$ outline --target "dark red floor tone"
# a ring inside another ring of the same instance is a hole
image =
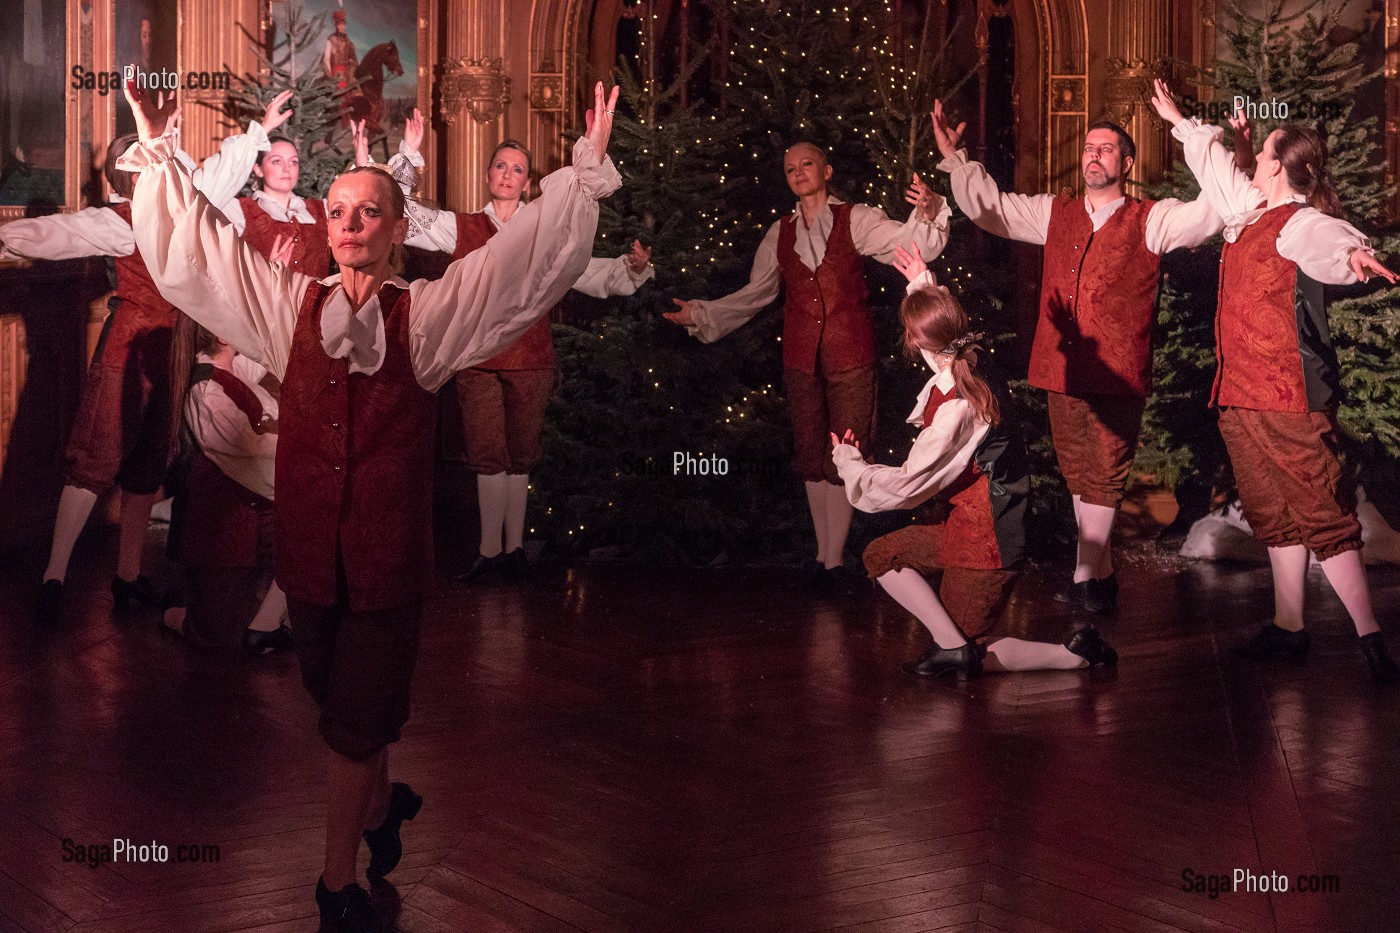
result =
[[[897,666],[922,651],[925,636],[886,598],[813,601],[787,572],[692,573],[603,568],[545,571],[535,588],[448,586],[429,606],[412,718],[391,769],[427,796],[423,814],[405,829],[406,859],[377,897],[404,931],[899,931],[1376,931],[1400,929],[1400,694],[1373,690],[1340,608],[1319,577],[1312,580],[1314,655],[1307,667],[1261,667],[1231,660],[1226,648],[1251,632],[1270,601],[1266,571],[1165,561],[1138,550],[1121,560],[1123,611],[1104,628],[1123,656],[1118,673],[991,676],[971,684],[911,682]],[[312,931],[322,837],[321,748],[292,657],[254,663],[200,656],[158,630],[153,611],[114,618],[105,586],[112,556],[95,546],[78,553],[66,620],[56,634],[37,634],[27,621],[36,565],[0,569],[0,932]],[[219,863],[86,867],[62,862],[62,838],[90,844],[120,839],[219,845]],[[1339,876],[1340,895],[1184,892],[1183,870],[1211,876],[1236,870]],[[1071,617],[1047,596],[1059,578],[1048,570],[1030,576],[1012,607],[1013,628],[1059,637]],[[1372,579],[1400,649],[1400,572],[1375,571]]]

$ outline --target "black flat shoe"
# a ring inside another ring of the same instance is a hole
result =
[[[803,564],[803,576],[806,587],[811,591],[818,594],[826,592],[827,582],[825,566],[819,561],[813,559]]]
[[[1270,623],[1263,626],[1260,632],[1247,642],[1237,647],[1235,652],[1239,657],[1252,660],[1268,660],[1280,654],[1286,655],[1295,663],[1302,663],[1306,658],[1310,644],[1310,638],[1306,630],[1291,632]]]
[[[510,579],[517,580],[526,579],[530,573],[530,563],[522,547],[501,556],[504,574]]]
[[[1389,684],[1400,683],[1400,669],[1388,653],[1382,633],[1376,632],[1360,638],[1358,642],[1361,650],[1366,659],[1373,681],[1377,683]]]
[[[1088,580],[1077,583],[1072,583],[1064,590],[1054,595],[1056,601],[1080,606],[1093,613],[1100,614],[1112,612],[1117,609],[1118,583],[1115,573],[1105,578]]]
[[[111,585],[115,609],[125,610],[132,601],[143,606],[157,606],[160,601],[160,596],[152,582],[142,574],[132,581],[127,581],[117,576],[113,577]]]
[[[280,651],[291,649],[293,645],[291,630],[287,625],[283,624],[278,629],[271,631],[265,631],[245,630],[243,638],[243,648],[246,653],[253,656],[260,656]]]
[[[825,591],[830,595],[842,597],[848,597],[856,594],[858,585],[858,579],[855,574],[843,565],[839,565],[823,571],[825,578]]]
[[[56,625],[59,620],[64,582],[57,580],[44,580],[39,589],[35,605],[34,614],[36,623],[46,627]]]
[[[332,892],[325,885],[323,878],[319,878],[315,894],[323,930],[339,933],[389,933],[389,928],[385,926],[376,913],[368,893],[359,884],[351,884],[340,890]]]
[[[935,644],[930,647],[919,661],[904,665],[903,670],[909,674],[922,677],[935,677],[950,673],[955,673],[958,679],[974,678],[980,675],[982,669],[981,654],[974,643],[970,641],[956,649],[944,649]]]
[[[491,574],[501,574],[505,572],[507,566],[504,554],[498,554],[492,557],[478,556],[473,564],[465,571],[451,577],[453,581],[468,583],[477,581]]]
[[[366,872],[367,877],[373,881],[380,880],[397,866],[402,856],[401,827],[403,822],[413,820],[420,810],[423,802],[422,796],[415,793],[408,784],[400,782],[392,782],[388,810],[385,820],[378,828],[364,831],[363,836],[369,847],[371,856]]]
[[[1103,640],[1095,626],[1088,626],[1070,634],[1064,641],[1064,646],[1070,651],[1086,660],[1090,668],[1099,666],[1116,667],[1118,656],[1116,650]]]

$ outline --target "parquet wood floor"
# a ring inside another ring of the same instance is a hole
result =
[[[1311,580],[1313,656],[1304,668],[1235,662],[1227,649],[1251,633],[1270,603],[1265,570],[1184,563],[1137,550],[1121,556],[1122,611],[1101,627],[1123,656],[1118,672],[995,675],[970,683],[911,681],[898,668],[926,644],[921,629],[879,593],[842,601],[812,598],[789,571],[679,572],[616,568],[542,569],[533,585],[445,586],[428,607],[411,722],[391,758],[392,771],[426,795],[426,807],[404,833],[405,861],[375,897],[406,933],[553,931],[1054,933],[1058,931],[1384,931],[1400,929],[1400,694],[1372,688],[1342,611],[1320,577]],[[321,744],[291,656],[253,662],[199,654],[158,630],[154,612],[113,613],[105,586],[110,557],[94,547],[77,559],[62,627],[40,634],[28,623],[37,566],[0,568],[0,933],[197,933],[313,931],[322,835]],[[1184,869],[1203,874],[1337,875],[1340,893],[1196,893],[1182,889]],[[1009,629],[1035,637],[1060,638],[1074,617],[1051,598],[1059,570],[1029,574],[1010,609]],[[95,869],[62,861],[62,838],[98,844],[120,838],[171,846],[170,864],[111,864]],[[1400,649],[1400,572],[1373,571],[1377,600]],[[217,844],[217,864],[175,864],[178,843]]]

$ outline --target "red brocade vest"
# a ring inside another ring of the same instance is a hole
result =
[[[1151,388],[1152,326],[1156,309],[1160,258],[1145,246],[1146,219],[1154,202],[1129,197],[1096,233],[1082,198],[1060,195],[1054,199],[1045,247],[1040,309],[1029,370],[1029,381],[1036,387],[1075,396],[1102,394],[1147,397]]]
[[[276,221],[252,198],[239,198],[245,220],[244,239],[265,257],[269,256],[277,236],[293,239],[294,247],[290,268],[316,279],[325,278],[329,272],[331,253],[328,238],[327,218],[324,201],[317,199],[305,200],[307,210],[315,220],[314,226],[293,221]]]
[[[1212,392],[1213,405],[1283,412],[1326,411],[1337,403],[1337,360],[1330,344],[1321,284],[1307,277],[1294,262],[1279,255],[1276,242],[1283,227],[1302,205],[1290,202],[1269,210],[1242,231],[1235,242],[1226,244],[1222,252],[1216,324],[1217,371]]]
[[[838,373],[872,365],[876,362],[872,322],[867,303],[868,294],[861,257],[853,244],[850,227],[851,204],[832,204],[833,223],[822,262],[816,271],[808,269],[795,251],[797,214],[781,218],[777,254],[785,286],[783,341],[783,365],[813,376],[819,369],[825,373]]]
[[[416,382],[409,351],[410,293],[387,283],[379,294],[387,344],[381,368],[373,375],[348,373],[348,360],[328,357],[321,344],[321,312],[329,287],[313,282],[300,309],[280,398],[279,443],[276,460],[276,577],[288,596],[327,607],[337,600],[337,565],[342,562],[352,612],[398,608],[422,600],[430,589],[433,558],[431,517],[433,446],[437,399]]]
[[[1006,567],[999,547],[988,479],[974,457],[962,473],[939,494],[951,507],[939,543],[939,555],[944,566],[988,570]],[[938,408],[945,402],[958,396],[956,386],[946,395],[935,385],[931,390],[923,415],[923,428],[931,426]]]
[[[168,374],[170,349],[177,309],[162,297],[139,251],[134,251],[129,255],[115,258],[118,303],[117,310],[104,327],[99,350],[105,367],[120,369],[125,368],[132,354],[141,354],[146,364],[140,368],[146,372]],[[129,201],[108,206],[125,222],[131,225],[131,207]]]
[[[273,503],[229,477],[204,452],[198,452],[193,460],[185,498],[179,556],[182,564],[194,567],[251,567],[256,565],[259,516],[273,507]],[[208,378],[217,383],[244,414],[255,428],[261,421],[263,409],[255,393],[233,374],[211,365]]]
[[[491,371],[510,370],[549,370],[554,368],[555,363],[550,324],[555,312],[551,311],[533,324],[513,343],[499,354],[471,368]],[[452,256],[453,260],[461,259],[471,252],[482,247],[498,230],[486,212],[457,213],[457,244]]]

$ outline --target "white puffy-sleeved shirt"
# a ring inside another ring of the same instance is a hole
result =
[[[898,467],[867,463],[856,447],[846,444],[835,445],[832,455],[848,497],[854,507],[869,513],[914,508],[935,496],[960,477],[972,462],[990,427],[969,402],[961,398],[948,398],[936,410],[932,422],[919,433],[905,462]],[[934,388],[945,394],[953,391],[955,384],[951,368],[941,368],[933,354],[922,350],[922,356],[935,374],[923,387],[908,418],[908,423],[922,426],[925,410]],[[932,275],[926,272],[907,287],[909,292],[925,287],[935,287]]]
[[[1245,228],[1259,219],[1270,207],[1261,191],[1252,185],[1249,178],[1236,164],[1233,155],[1220,143],[1224,132],[1220,127],[1202,124],[1196,117],[1177,123],[1172,134],[1183,143],[1186,162],[1201,185],[1201,199],[1210,201],[1224,221],[1226,241],[1234,242]],[[1308,277],[1325,284],[1339,285],[1356,283],[1357,277],[1349,263],[1350,254],[1359,248],[1373,255],[1368,238],[1346,221],[1328,215],[1306,205],[1306,198],[1295,194],[1292,199],[1303,204],[1284,224],[1277,237],[1276,247],[1280,256],[1295,263]]]
[[[586,267],[596,229],[598,201],[622,183],[610,159],[601,159],[584,137],[574,147],[574,164],[543,179],[541,197],[527,206],[486,247],[450,264],[439,281],[393,282],[410,291],[409,352],[416,379],[425,390],[436,391],[458,370],[480,363],[504,349],[559,300]],[[142,173],[133,200],[137,244],[163,296],[280,380],[285,378],[297,316],[314,279],[269,261],[241,240],[234,226],[191,186],[188,169],[174,159],[169,136],[134,145],[119,161],[122,167]],[[383,317],[376,295],[355,311],[336,276],[321,280],[331,290],[322,309],[322,344],[333,358],[350,358],[350,371],[373,374],[382,364],[386,347]]]
[[[939,162],[938,169],[949,173],[954,199],[960,209],[981,228],[996,235],[1043,246],[1047,240],[1055,194],[1026,195],[1001,192],[982,164],[969,160],[964,149]],[[1160,255],[1175,249],[1196,247],[1221,231],[1222,221],[1211,202],[1201,197],[1188,203],[1170,198],[1155,202],[1148,212],[1144,244],[1149,251]],[[1096,233],[1126,201],[1125,196],[1095,209],[1084,199],[1085,209]]]
[[[688,332],[705,343],[714,342],[739,328],[776,299],[782,284],[782,274],[778,255],[781,221],[769,228],[755,255],[748,284],[725,298],[690,301],[694,325],[687,328]],[[892,264],[896,248],[912,244],[925,260],[931,260],[941,253],[947,242],[951,211],[944,198],[935,194],[935,219],[926,221],[918,211],[913,211],[906,222],[893,221],[880,209],[861,204],[852,204],[850,216],[851,239],[857,252],[887,264]],[[794,249],[803,265],[814,271],[820,266],[834,222],[831,206],[845,203],[830,196],[827,202],[810,220],[804,217],[800,203],[793,209],[796,222]]]
[[[623,297],[634,294],[641,285],[655,277],[655,268],[650,262],[641,273],[633,272],[624,255],[611,258],[591,258],[583,274],[571,289],[594,298]],[[432,209],[410,200],[407,209],[410,219],[410,232],[405,244],[415,248],[452,254],[456,251],[458,230],[456,212]],[[507,221],[500,217],[493,202],[482,209],[498,232],[506,227]],[[512,218],[523,208],[523,204],[516,208]]]
[[[227,476],[251,491],[269,500],[274,498],[274,478],[277,434],[259,434],[244,412],[215,380],[209,379],[197,383],[188,393],[184,409],[186,423],[201,450]],[[231,372],[256,395],[265,413],[275,420],[278,416],[278,403],[259,383],[265,372],[261,366],[241,356],[235,356]],[[201,353],[196,360],[200,363],[214,365],[213,358]]]

